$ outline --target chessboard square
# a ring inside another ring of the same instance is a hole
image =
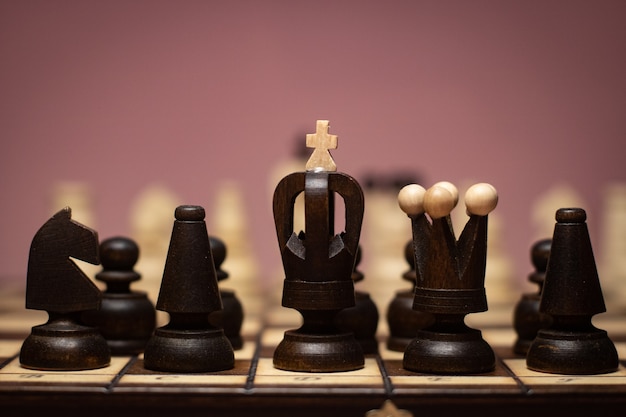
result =
[[[257,375],[254,380],[254,387],[294,387],[314,386],[354,388],[355,387],[369,387],[382,388],[382,376],[345,376],[343,372],[325,373],[321,374],[315,373],[294,373],[291,375]]]
[[[626,383],[626,368],[620,365],[617,371],[611,373],[595,375],[578,375],[556,374],[547,373],[534,371],[527,368],[525,359],[511,359],[503,361],[524,384],[531,386],[542,385],[554,386],[566,384],[571,385],[609,385],[622,384]]]
[[[618,357],[622,360],[626,360],[626,343],[622,342],[619,342],[614,344],[618,353]]]
[[[358,378],[369,377],[383,378],[375,358],[366,358],[364,367],[358,370],[341,372],[322,372],[318,373],[289,371],[278,369],[274,367],[272,358],[260,358],[257,366],[256,377],[263,376],[275,376],[292,378],[295,377],[309,377],[313,376],[325,378],[331,377],[336,378],[343,378],[354,377]]]
[[[11,384],[19,383],[21,385],[39,385],[41,384],[48,385],[52,383],[61,386],[93,386],[104,387],[110,384],[115,377],[114,375],[90,374],[80,375],[82,374],[60,372],[22,373],[0,373],[0,384],[10,383]]]
[[[205,374],[126,374],[120,380],[117,386],[121,388],[133,386],[182,386],[186,387],[197,386],[235,386],[245,388],[247,381],[247,375],[227,375]]]
[[[423,375],[401,376],[391,376],[390,379],[393,385],[405,388],[411,386],[411,387],[426,386],[430,387],[437,386],[454,386],[461,387],[478,388],[490,386],[494,386],[500,388],[513,388],[517,387],[517,383],[512,377],[506,376],[480,375]]]

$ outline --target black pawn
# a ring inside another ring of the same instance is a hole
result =
[[[413,241],[409,240],[405,247],[405,258],[409,266],[409,270],[402,275],[403,279],[411,283],[411,289],[398,291],[388,308],[387,315],[387,319],[390,335],[387,341],[387,348],[393,351],[404,352],[409,343],[416,337],[418,330],[428,327],[434,323],[434,316],[429,313],[421,311],[413,310],[413,304],[415,289],[417,278],[415,267],[415,253],[413,247]]]
[[[220,288],[220,294],[223,305],[223,309],[215,312],[210,315],[210,320],[212,324],[223,329],[226,336],[235,350],[240,350],[243,346],[243,341],[241,335],[241,328],[243,323],[244,313],[242,305],[240,301],[233,290]],[[213,256],[218,281],[222,281],[228,278],[229,274],[221,268],[222,264],[227,256],[227,249],[224,241],[214,236],[209,236],[210,245]]]
[[[95,265],[99,263],[98,233],[71,219],[71,209],[67,207],[57,213],[42,226],[36,234],[31,244],[28,265],[26,295],[26,308],[47,311],[49,316],[47,323],[32,327],[31,333],[23,342],[20,353],[20,364],[26,368],[41,370],[68,371],[95,369],[110,365],[111,353],[106,341],[97,328],[83,324],[81,317],[85,311],[99,308],[102,295],[97,287],[69,257],[76,258]]]
[[[100,245],[100,256],[103,270],[96,275],[96,279],[105,283],[107,287],[103,295],[100,309],[86,312],[83,317],[84,321],[98,328],[107,341],[113,355],[122,355],[137,354],[143,352],[146,344],[154,331],[156,319],[156,314],[154,306],[145,292],[130,290],[130,284],[142,277],[133,269],[139,257],[139,248],[133,240],[125,237],[113,237],[103,241]]]
[[[514,311],[514,326],[517,336],[513,349],[516,354],[526,355],[531,344],[540,329],[548,327],[551,321],[550,316],[540,312],[539,307],[545,279],[545,275],[548,262],[552,240],[550,239],[543,239],[535,243],[531,249],[531,260],[535,270],[528,276],[528,280],[533,283],[538,285],[538,292],[523,294]]]
[[[336,324],[339,329],[345,331],[349,331],[353,333],[357,341],[362,347],[364,354],[374,354],[378,352],[378,342],[376,337],[376,333],[379,319],[378,309],[368,293],[363,291],[355,290],[355,306],[344,309],[339,312],[336,317]],[[356,257],[354,270],[352,274],[352,279],[355,284],[363,280],[365,275],[357,269],[363,255],[359,246]]]
[[[556,211],[556,222],[539,311],[551,315],[552,323],[549,328],[540,330],[528,351],[526,363],[529,369],[542,372],[564,374],[598,374],[616,371],[619,365],[617,352],[606,331],[594,327],[591,322],[593,316],[606,311],[586,222],[586,212],[579,208],[567,208]]]
[[[176,208],[174,225],[156,309],[169,313],[170,319],[168,324],[155,330],[154,334],[149,341],[144,352],[144,367],[148,370],[184,373],[217,371],[234,368],[234,355],[232,346],[224,334],[223,329],[213,326],[209,321],[209,315],[222,308],[215,268],[205,222],[205,212],[202,207],[185,205]]]

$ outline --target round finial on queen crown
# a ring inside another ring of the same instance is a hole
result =
[[[200,206],[190,205],[181,205],[176,208],[175,213],[175,218],[180,221],[200,221],[204,220],[205,216],[205,212],[204,208]]]
[[[454,206],[455,208],[458,203],[459,197],[459,193],[457,188],[455,185],[448,181],[439,181],[433,185],[433,187],[437,186],[442,187],[446,189],[451,193],[454,198]]]
[[[465,195],[465,202],[468,214],[472,215],[485,216],[496,208],[498,200],[498,195],[496,190],[492,185],[485,183],[479,183],[471,186],[467,191]]]
[[[419,215],[424,213],[424,197],[426,190],[421,186],[417,184],[410,184],[403,187],[398,194],[398,202],[399,206],[407,215],[412,216]]]
[[[425,192],[424,199],[424,208],[426,212],[431,218],[436,219],[448,216],[457,203],[457,199],[451,190],[445,186],[441,185],[434,185]]]

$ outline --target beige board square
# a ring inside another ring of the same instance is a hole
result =
[[[404,388],[409,387],[426,386],[430,387],[437,386],[466,386],[479,387],[484,386],[517,387],[516,381],[512,377],[493,375],[487,375],[483,376],[479,375],[420,375],[408,376],[404,375],[402,376],[390,376],[391,381],[395,386]]]
[[[626,342],[619,342],[614,344],[618,353],[618,357],[622,360],[626,360]]]
[[[19,362],[19,357],[12,361],[0,371],[0,383],[8,382],[30,383],[36,384],[49,383],[75,385],[79,384],[94,385],[107,385],[120,373],[129,360],[127,357],[112,357],[110,365],[102,368],[82,371],[46,371],[23,368]]]
[[[527,368],[525,359],[510,359],[503,361],[511,370],[523,383],[530,386],[535,385],[547,385],[551,386],[560,385],[626,385],[626,370],[621,364],[617,371],[612,373],[597,375],[575,375],[553,374],[533,371]]]
[[[268,358],[260,358],[258,362],[257,370],[254,382],[254,386],[274,386],[279,385],[302,386],[336,386],[340,385],[345,386],[380,386],[383,381],[378,365],[375,359],[371,358],[365,358],[365,366],[361,369],[353,371],[341,372],[317,373],[286,371],[274,368],[272,359]]]
[[[120,380],[118,384],[121,387],[133,385],[150,386],[238,386],[245,387],[247,380],[247,375],[218,375],[196,374],[126,374]]]

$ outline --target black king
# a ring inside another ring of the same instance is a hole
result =
[[[307,135],[307,147],[316,147],[306,166],[306,171],[292,173],[283,178],[276,187],[273,200],[274,219],[285,273],[282,306],[298,310],[303,315],[303,324],[299,329],[287,331],[274,353],[273,362],[276,368],[293,371],[320,372],[346,371],[359,369],[364,366],[364,353],[352,333],[339,331],[335,324],[335,318],[339,311],[355,305],[354,285],[351,277],[357,254],[364,209],[363,193],[358,183],[347,174],[336,172],[336,166],[328,150],[337,148],[337,137],[328,133],[328,121],[319,120],[316,134]],[[304,192],[304,230],[296,234],[294,230],[294,206],[297,196]],[[335,235],[335,194],[343,198],[345,209],[345,230]]]
[[[458,201],[458,192],[455,186],[447,182],[440,182],[427,190],[416,184],[407,185],[398,194],[399,207],[411,218],[417,280],[414,297],[413,310],[432,313],[435,319],[433,324],[423,329],[416,329],[417,336],[407,347],[404,354],[403,367],[411,371],[441,374],[464,374],[489,372],[495,368],[495,356],[490,346],[482,337],[480,330],[470,328],[463,322],[466,314],[487,311],[487,303],[484,284],[487,249],[487,226],[488,214],[496,207],[498,198],[496,191],[491,185],[484,183],[475,184],[466,191],[465,200],[469,219],[457,241],[453,230],[450,214]]]

